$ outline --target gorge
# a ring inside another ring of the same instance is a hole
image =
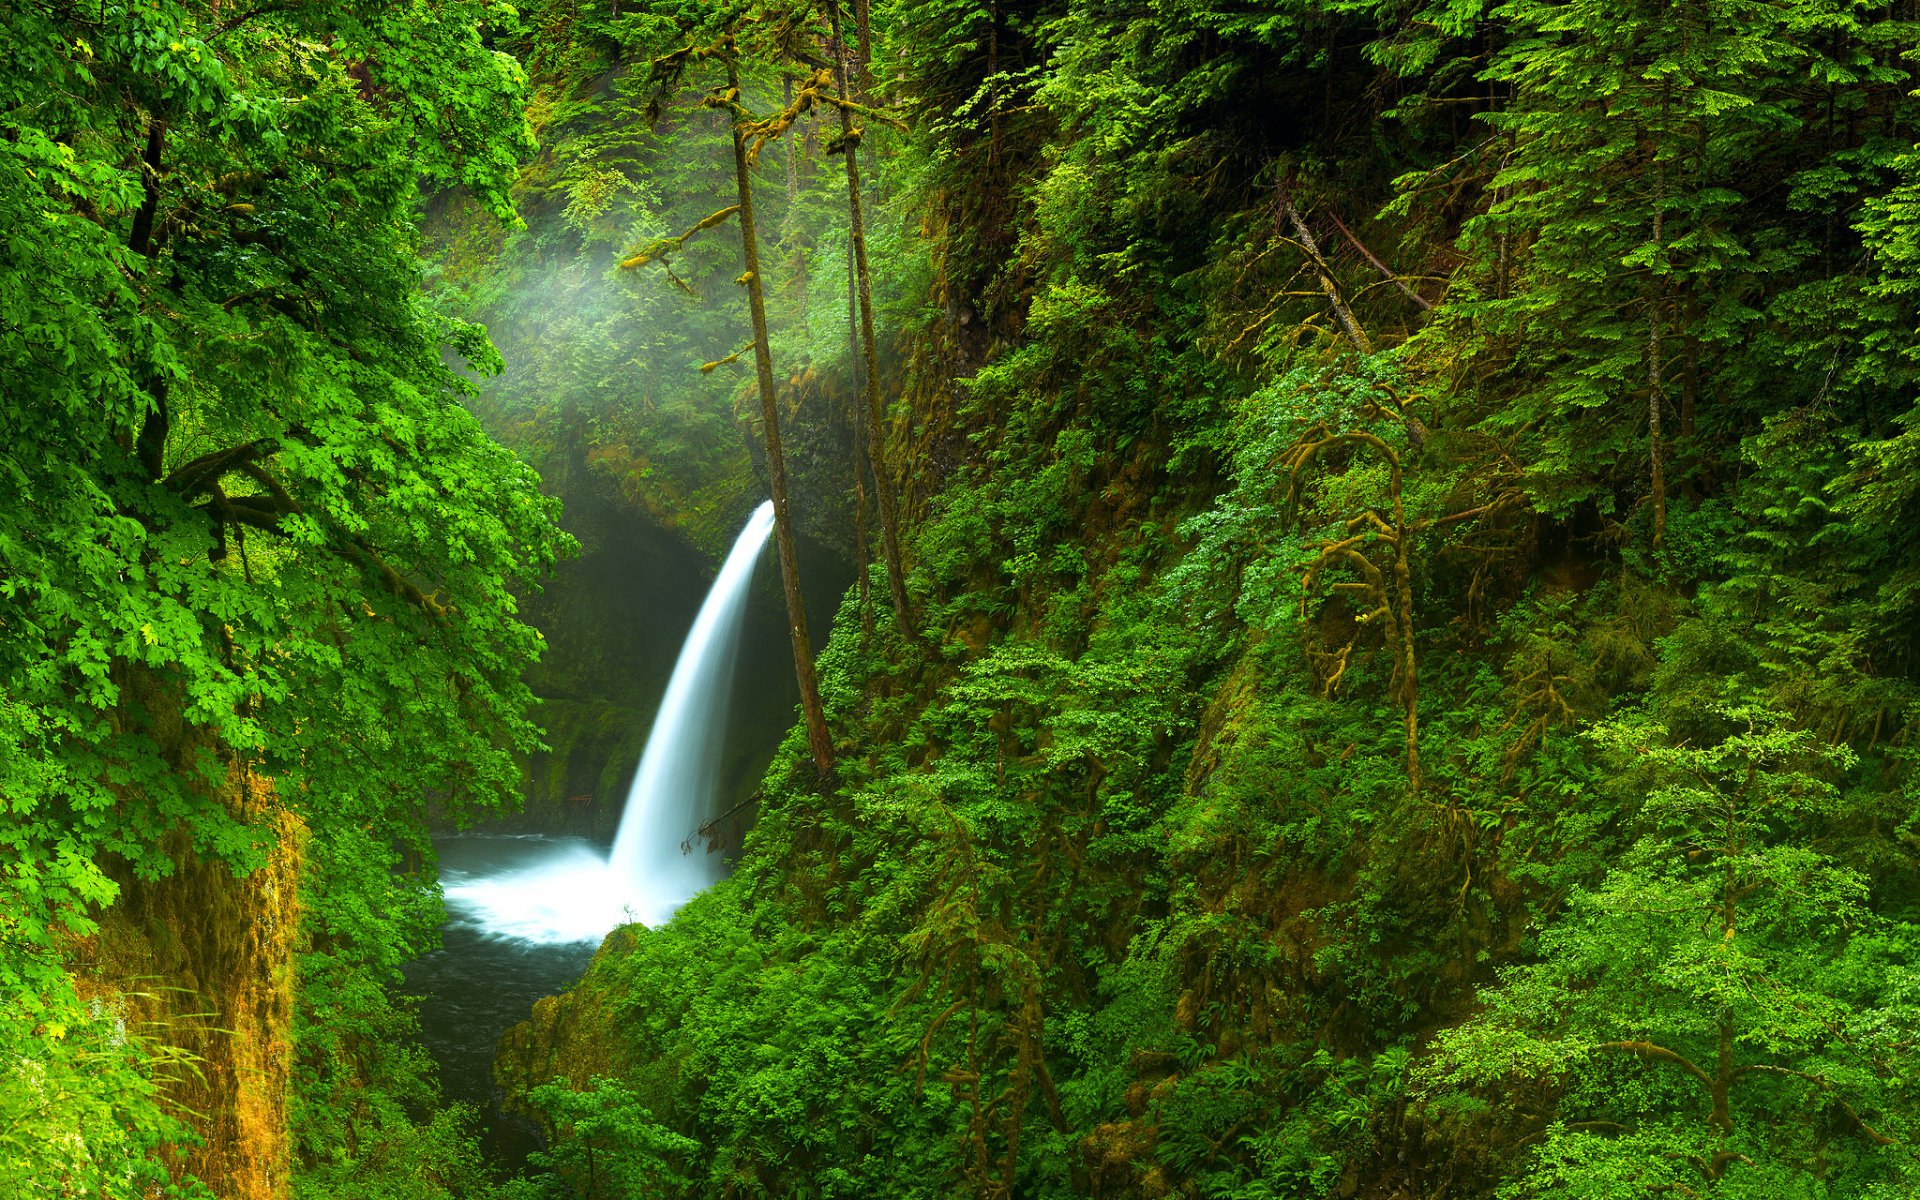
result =
[[[1115,5],[1086,0],[28,1],[0,17],[0,648],[0,1194],[43,1200],[600,1200],[777,1197],[1033,1200],[1894,1200],[1920,1193],[1920,521],[1920,12],[1910,0],[1295,0]]]

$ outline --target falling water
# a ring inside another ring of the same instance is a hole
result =
[[[775,521],[770,501],[754,511],[721,568],[682,647],[631,786],[610,858],[577,840],[544,840],[540,853],[507,871],[444,871],[443,888],[453,922],[489,935],[545,944],[595,940],[625,920],[657,924],[717,877],[718,864],[698,846],[697,830],[713,816],[718,765],[743,614],[754,567]]]
[[[626,881],[631,899],[643,921],[666,915],[717,877],[712,855],[684,852],[682,843],[714,815],[715,784],[743,612],[754,567],[775,520],[769,501],[758,507],[736,540],[694,622],[672,674],[629,792],[608,865],[616,881]]]

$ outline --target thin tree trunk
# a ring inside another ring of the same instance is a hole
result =
[[[871,0],[854,0],[854,11],[857,36],[858,53],[856,77],[860,99],[865,103],[873,92],[873,79],[871,69],[872,48],[871,27]]]
[[[1388,450],[1394,526],[1394,576],[1396,588],[1394,618],[1399,631],[1406,768],[1410,792],[1418,794],[1423,786],[1418,746],[1418,686],[1410,563],[1410,543],[1412,535],[1405,517],[1404,480],[1399,455]]]
[[[1697,399],[1700,387],[1700,343],[1697,336],[1690,334],[1685,339],[1678,441],[1684,455],[1695,432]],[[1690,311],[1687,316],[1689,329],[1696,329],[1700,326],[1697,312]]]
[[[1309,256],[1322,290],[1343,329],[1357,349],[1364,354],[1372,354],[1371,344],[1354,315],[1340,296],[1337,284],[1310,230],[1294,205],[1289,194],[1283,186],[1279,199],[1282,212],[1288,220],[1296,239]]]
[[[867,404],[869,456],[882,535],[882,544],[893,608],[901,634],[910,636],[913,629],[899,541],[898,516],[885,458],[886,436],[885,412],[881,399],[860,181],[852,113],[840,105],[843,145],[848,179],[850,229],[857,285],[859,326]],[[828,8],[836,49],[837,83],[842,101],[848,99],[849,57],[841,26],[838,0],[830,0]]]
[[[857,321],[857,293],[853,255],[850,243],[847,264],[847,306],[850,342],[850,379],[853,385],[852,421],[854,436],[855,541],[858,570],[858,589],[862,626],[862,647],[870,644],[875,629],[871,590],[867,498],[864,463],[868,458],[869,425],[861,391],[862,366]]]
[[[1661,278],[1657,272],[1650,277],[1648,364],[1648,412],[1651,486],[1654,511],[1652,543],[1655,550],[1663,546],[1667,510],[1663,458],[1662,429],[1662,365],[1660,312],[1662,295]],[[1664,168],[1655,168],[1652,232],[1654,251],[1654,267],[1658,267],[1663,238]]]
[[[790,242],[791,250],[790,268],[795,282],[799,324],[804,328],[808,320],[808,273],[805,269],[805,248],[797,232],[798,222],[796,217],[799,192],[799,137],[789,136],[787,140],[786,173],[786,206],[782,229],[782,240]],[[792,104],[793,81],[791,77],[783,75],[783,110]]]
[[[833,756],[815,671],[797,562],[793,524],[786,483],[749,170],[744,135],[736,117],[732,129],[745,274],[753,332],[758,388],[761,401],[769,478],[776,519],[775,532],[781,575],[788,613],[795,668],[809,744],[816,767],[824,775],[832,770]],[[737,61],[727,57],[728,85],[738,95],[739,81]]]
[[[789,138],[787,142],[786,171],[786,185],[788,212],[788,223],[792,222],[792,214],[798,198],[798,149],[795,139]],[[791,76],[782,75],[783,110],[791,107],[793,96],[793,81]]]

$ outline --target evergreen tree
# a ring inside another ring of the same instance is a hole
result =
[[[1770,303],[1816,253],[1796,215],[1765,195],[1807,165],[1800,157],[1823,114],[1806,102],[1807,91],[1842,69],[1822,44],[1856,23],[1851,2],[1779,7],[1736,0],[1629,6],[1515,1],[1497,10],[1512,38],[1483,76],[1508,98],[1489,116],[1498,163],[1486,212],[1469,220],[1463,244],[1476,266],[1430,337],[1466,366],[1470,385],[1487,396],[1487,429],[1524,439],[1537,502],[1557,513],[1587,502],[1610,514],[1647,502],[1651,538],[1664,538],[1670,486],[1709,487],[1719,466],[1698,444],[1704,421],[1721,438],[1743,418],[1719,397],[1745,393],[1763,367],[1750,355]]]
[[[1911,1141],[1910,1074],[1900,1060],[1916,965],[1912,928],[1878,918],[1868,906],[1867,879],[1816,850],[1819,829],[1842,813],[1837,791],[1825,776],[1852,759],[1761,712],[1734,709],[1719,715],[1726,728],[1711,746],[1667,745],[1665,731],[1640,719],[1599,727],[1593,735],[1632,763],[1630,777],[1649,786],[1635,842],[1598,885],[1571,898],[1568,913],[1542,934],[1536,963],[1515,969],[1485,997],[1487,1012],[1445,1034],[1432,1075],[1450,1081],[1525,1087],[1544,1080],[1561,1094],[1520,1182],[1502,1194],[1606,1198],[1681,1193],[1777,1197],[1824,1186],[1853,1195],[1893,1195],[1911,1188],[1915,1162],[1896,1148]]]

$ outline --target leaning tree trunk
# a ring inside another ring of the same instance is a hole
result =
[[[867,407],[867,445],[882,536],[882,546],[896,622],[903,635],[913,632],[899,540],[897,507],[885,459],[886,431],[884,408],[880,395],[876,343],[873,325],[871,290],[857,154],[857,141],[852,114],[846,103],[849,99],[850,56],[842,31],[838,0],[829,0],[829,12],[835,44],[843,147],[848,178],[850,232],[857,283],[860,333]]]
[[[818,686],[800,582],[780,434],[746,144],[740,123],[736,118],[732,129],[746,283],[753,330],[758,389],[761,401],[769,478],[776,519],[775,532],[780,569],[787,607],[796,674],[810,749],[817,768],[823,775],[832,769],[833,755]],[[738,66],[730,56],[727,61],[729,87],[737,96],[739,88]]]

